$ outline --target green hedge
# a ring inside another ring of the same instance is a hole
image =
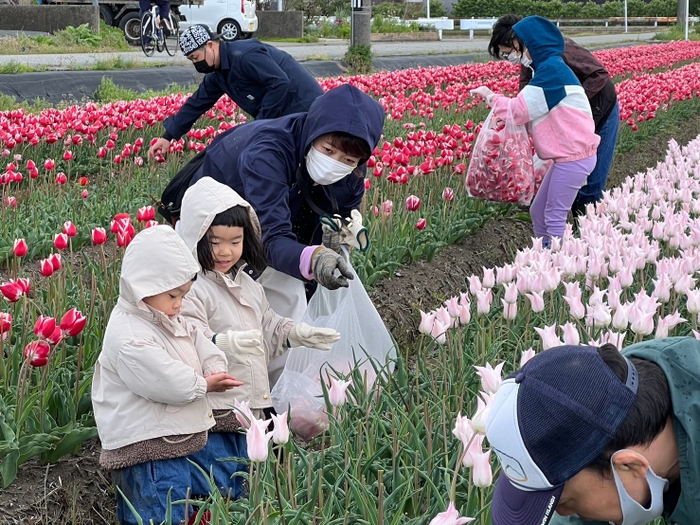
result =
[[[453,16],[457,18],[471,18],[499,17],[507,13],[519,14],[523,16],[534,15],[539,15],[549,18],[604,18],[624,16],[624,5],[622,1],[608,1],[600,5],[590,1],[585,2],[553,0],[549,1],[537,0],[458,0],[453,7]],[[652,0],[648,3],[641,0],[628,0],[628,17],[655,16],[676,16],[677,8],[677,1],[671,0]],[[691,0],[690,9],[692,13],[697,13],[700,0]]]

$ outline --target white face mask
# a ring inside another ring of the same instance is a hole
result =
[[[520,63],[525,67],[530,67],[532,63],[531,59],[526,56],[527,48],[524,48],[522,54]]]
[[[339,181],[347,176],[354,170],[354,166],[349,166],[330,157],[319,151],[312,145],[309,150],[306,156],[306,166],[310,176],[314,182],[320,185],[329,185]]]
[[[622,525],[642,525],[650,523],[663,514],[664,507],[663,496],[668,487],[668,480],[657,475],[653,471],[650,466],[647,470],[646,475],[646,480],[649,486],[651,495],[651,502],[648,509],[641,505],[629,495],[622,483],[612,460],[619,451],[612,455],[610,462],[616,486],[620,500],[623,517]]]
[[[513,64],[518,65],[521,63],[521,55],[515,50],[514,50],[510,52],[510,53],[507,57],[507,61]]]

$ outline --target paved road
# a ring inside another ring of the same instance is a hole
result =
[[[66,69],[93,66],[99,61],[112,60],[118,58],[146,63],[164,63],[173,66],[190,64],[181,54],[171,58],[164,53],[156,54],[152,57],[146,57],[140,52],[122,52],[120,53],[94,53],[63,55],[46,54],[42,55],[0,55],[0,63],[16,62],[29,66],[42,66],[52,69]],[[372,44],[372,49],[376,57],[395,57],[399,56],[485,53],[488,38],[481,37],[474,40],[451,38],[442,41],[420,42],[377,42]],[[286,51],[298,60],[311,60],[324,61],[341,59],[347,50],[347,42],[330,42],[326,41],[312,44],[282,43],[271,43],[275,46]],[[636,41],[649,41],[656,35],[652,32],[611,34],[589,36],[574,38],[577,42],[585,46],[604,46]]]

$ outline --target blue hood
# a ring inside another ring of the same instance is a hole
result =
[[[548,108],[552,109],[567,96],[566,86],[581,86],[580,82],[573,72],[561,57],[565,47],[565,41],[558,28],[545,18],[538,16],[531,16],[525,18],[513,26],[513,30],[522,41],[529,52],[532,59],[532,68],[535,73],[529,85],[541,88],[544,92]]]
[[[536,70],[539,65],[549,58],[554,57],[560,57],[564,51],[565,47],[565,41],[559,29],[550,21],[540,16],[529,16],[514,25],[513,30],[522,41],[529,52],[533,62],[533,68]]]
[[[302,129],[300,145],[300,158],[303,159],[312,142],[321,135],[332,132],[344,132],[364,139],[367,143],[371,152],[375,148],[381,136],[385,117],[385,113],[381,105],[371,97],[355,87],[348,84],[344,84],[327,92],[314,100],[310,107]]]

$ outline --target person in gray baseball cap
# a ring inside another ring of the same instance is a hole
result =
[[[324,92],[314,77],[286,52],[252,39],[229,42],[219,42],[219,35],[212,33],[206,25],[197,24],[190,27],[181,34],[179,42],[183,53],[193,64],[196,70],[205,75],[199,87],[176,114],[164,121],[165,133],[149,149],[149,159],[159,153],[167,153],[170,140],[178,139],[189,131],[196,120],[216,103],[222,95],[226,94],[244,111],[257,119],[269,119],[308,111],[311,103]]]

